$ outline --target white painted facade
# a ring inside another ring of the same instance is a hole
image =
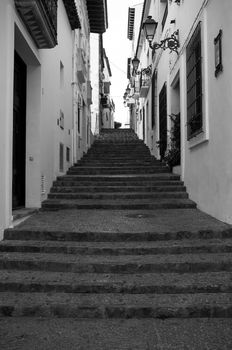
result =
[[[232,124],[231,119],[232,101],[231,97],[232,87],[232,51],[229,43],[232,30],[231,16],[232,12],[232,4],[230,0],[219,1],[215,0],[180,0],[180,5],[173,1],[147,0],[144,5],[143,22],[150,14],[158,23],[154,41],[158,42],[178,29],[180,46],[178,50],[178,55],[174,52],[170,53],[168,49],[164,51],[160,49],[156,50],[155,57],[151,58],[151,51],[141,29],[139,41],[137,43],[137,56],[140,60],[142,69],[152,63],[152,70],[157,72],[156,91],[153,95],[151,86],[145,99],[139,98],[139,116],[144,114],[145,119],[143,131],[142,117],[137,117],[137,133],[142,139],[145,135],[145,141],[155,156],[159,158],[159,149],[156,144],[160,137],[159,132],[159,95],[165,83],[167,87],[167,127],[170,131],[171,125],[170,114],[180,112],[181,120],[181,176],[185,183],[191,199],[197,203],[198,208],[225,222],[232,223],[232,214],[231,210],[232,198],[232,162],[231,158],[232,140]],[[188,139],[187,130],[187,89],[186,66],[186,48],[199,22],[201,22],[202,90],[202,118],[203,122],[202,131],[195,136]],[[223,70],[215,77],[215,49],[214,40],[218,35],[222,29],[222,60]],[[165,5],[168,5],[168,14],[163,31],[161,27]],[[152,129],[151,118],[155,118],[155,123]],[[154,116],[151,108],[153,103]]]
[[[91,130],[93,134],[94,135],[100,134],[99,133],[99,113],[100,115],[99,106],[99,98],[100,94],[99,87],[100,65],[100,54],[99,56],[100,48],[100,35],[98,34],[92,34],[91,32],[90,37],[90,49],[91,47],[90,56],[91,63],[90,68],[90,73],[91,81],[93,89],[92,97],[91,114]]]
[[[86,151],[90,144],[90,110],[87,93],[87,86],[89,78],[89,63],[87,58],[86,63],[86,81],[81,85],[76,78],[75,64],[77,60],[76,48],[82,48],[81,54],[89,58],[89,32],[85,1],[79,2],[78,9],[82,26],[81,30],[72,31],[63,0],[58,1],[57,35],[58,45],[50,49],[38,49],[36,46],[17,11],[13,0],[5,0],[0,2],[0,41],[1,53],[0,76],[0,117],[1,121],[0,136],[0,158],[1,162],[0,181],[0,239],[2,238],[3,230],[12,224],[12,192],[13,122],[13,107],[14,67],[14,52],[15,50],[27,66],[26,95],[26,159],[25,163],[26,171],[25,181],[26,185],[25,202],[25,208],[40,208],[41,202],[45,199],[56,176],[63,175],[72,164]],[[80,129],[77,133],[77,98],[80,103]]]
[[[104,128],[114,128],[114,116],[115,106],[110,94],[111,84],[111,77],[112,75],[110,65],[108,58],[104,49],[103,50],[103,64],[102,75],[101,88],[102,96],[107,99],[107,101],[106,106],[102,105],[101,120],[101,127]]]

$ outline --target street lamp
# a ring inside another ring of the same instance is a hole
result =
[[[174,51],[178,54],[177,50],[179,46],[179,42],[178,37],[179,32],[178,30],[174,32],[171,36],[164,39],[160,41],[160,43],[156,42],[152,44],[152,42],[154,38],[158,23],[153,19],[152,20],[152,16],[148,16],[142,27],[144,31],[146,39],[147,39],[149,43],[149,47],[154,51],[160,48],[164,50],[168,48],[169,48],[171,52]]]
[[[135,72],[137,72],[139,65],[140,61],[136,56],[132,59],[131,63],[132,61],[132,65]]]
[[[152,65],[150,65],[147,67],[143,69],[140,70],[142,71],[138,71],[139,63],[140,65],[140,60],[135,56],[132,60],[132,67],[133,65],[134,72],[136,75],[145,74],[150,76],[152,72]]]
[[[128,85],[125,91],[127,95],[129,95],[131,90],[130,89],[129,85]]]

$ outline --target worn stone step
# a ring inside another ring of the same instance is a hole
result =
[[[123,210],[126,209],[130,210],[137,209],[172,209],[195,208],[197,204],[189,199],[177,198],[161,198],[155,199],[125,199],[121,200],[119,199],[115,200],[105,199],[49,199],[42,202],[42,209],[46,210],[69,209],[119,209]]]
[[[87,273],[123,273],[127,274],[136,273],[154,272],[165,273],[176,272],[181,273],[188,272],[190,273],[203,272],[232,271],[232,257],[230,253],[200,254],[191,254],[165,255],[161,254],[144,256],[138,255],[127,256],[123,255],[115,256],[84,255],[50,254],[41,253],[33,254],[34,253],[2,252],[0,255],[0,269],[53,271]]]
[[[151,192],[182,192],[186,191],[186,187],[180,184],[174,186],[168,185],[170,186],[154,186],[150,185],[150,186],[146,185],[140,186],[127,186],[129,185],[120,186],[119,182],[118,185],[110,186],[106,185],[106,186],[99,184],[95,184],[95,186],[94,187],[92,183],[79,185],[80,186],[72,185],[66,185],[64,181],[63,183],[56,182],[52,188],[51,189],[51,193],[67,193],[86,192],[86,190],[89,192],[103,192],[101,193],[108,192]]]
[[[121,199],[151,199],[156,198],[154,199],[162,198],[160,199],[167,198],[188,198],[188,194],[185,192],[153,192],[147,191],[149,192],[111,192],[113,193],[107,192],[89,193],[87,192],[77,193],[68,192],[70,193],[53,192],[48,194],[48,199],[95,199],[93,200],[100,199],[100,200],[107,199],[105,200],[114,199],[116,200]],[[88,191],[88,188],[86,188],[86,191]]]
[[[110,170],[119,171],[123,170],[124,171],[132,171],[130,170],[137,171],[142,170],[144,167],[144,165],[131,165],[127,166],[115,165],[111,166],[107,165],[103,166],[99,165],[93,165],[89,164],[91,165],[86,165],[74,166],[69,169],[69,171],[92,170],[100,170],[105,171]],[[145,168],[146,171],[153,170],[167,170],[168,168],[167,166],[163,165],[150,165]]]
[[[64,188],[71,189],[74,191],[77,189],[78,191],[87,187],[89,191],[93,190],[94,191],[103,190],[107,192],[108,190],[111,191],[123,190],[124,191],[127,187],[131,191],[135,190],[139,191],[144,188],[147,190],[155,190],[159,191],[166,190],[172,191],[175,189],[180,190],[178,191],[186,190],[186,188],[183,183],[184,182],[178,181],[167,181],[141,182],[137,181],[125,182],[114,181],[116,182],[92,181],[70,181],[69,182],[67,178],[65,181],[59,180],[53,182],[53,186],[51,189],[52,192],[54,188],[60,189]]]
[[[92,182],[102,182],[107,183],[112,182],[110,183],[120,182],[124,184],[137,183],[141,184],[150,183],[156,184],[158,182],[169,183],[173,181],[179,181],[180,178],[179,175],[175,175],[168,173],[164,173],[160,174],[151,174],[141,175],[143,174],[137,175],[132,174],[124,175],[70,175],[58,176],[56,181],[61,181]],[[183,182],[179,182],[182,183],[183,185]]]
[[[79,242],[71,241],[73,242],[64,241],[66,242],[56,241],[42,241],[5,240],[0,242],[0,252],[49,253],[76,254],[99,255],[144,255],[169,254],[214,253],[227,253],[232,252],[232,239],[203,239],[199,238],[198,240],[179,240],[157,241],[149,241],[133,242],[129,241],[121,242]]]
[[[0,295],[0,315],[10,317],[28,316],[47,317],[54,317],[91,318],[99,319],[112,318],[119,318],[123,319],[134,318],[156,318],[161,319],[177,317],[179,318],[194,317],[232,317],[231,293],[207,293],[185,294],[125,294],[115,293],[100,294],[54,293],[26,293],[2,292]]]
[[[161,167],[161,164],[157,162],[147,161],[148,162],[143,161],[139,162],[130,162],[128,161],[124,162],[114,161],[110,161],[94,160],[96,161],[88,160],[82,160],[84,161],[80,161],[78,164],[74,165],[71,169],[78,169],[81,167],[90,167],[99,168],[97,167],[107,168],[105,167],[112,168],[119,167],[128,168],[147,167],[145,168],[152,167],[157,167],[157,168]]]
[[[26,317],[1,317],[0,332],[5,337],[1,339],[1,350],[62,350],[66,349],[73,350],[161,350],[210,350],[232,350],[231,318],[196,318],[144,319],[92,319],[56,318]]]
[[[98,147],[94,146],[88,151],[87,155],[92,154],[90,155],[95,154],[95,155],[100,154],[107,154],[116,153],[119,155],[129,155],[127,154],[133,155],[138,154],[138,157],[141,157],[145,155],[150,155],[150,152],[148,148],[144,148],[144,146],[142,145],[134,146],[126,145],[124,146],[112,145],[106,144],[108,145],[99,145]]]
[[[130,155],[120,155],[120,156],[117,154],[106,154],[102,153],[97,155],[93,154],[94,155],[88,154],[84,155],[81,159],[77,164],[80,164],[78,163],[83,161],[110,162],[127,162],[127,161],[132,163],[135,164],[138,162],[153,162],[157,163],[164,164],[164,162],[157,161],[150,155],[144,155],[141,157],[135,154],[134,155],[128,154]]]
[[[21,271],[20,274],[16,271],[10,271],[0,270],[0,292],[17,292],[32,293],[36,292],[43,293],[49,292],[76,293],[115,293],[148,294],[152,293],[161,294],[203,293],[232,293],[232,284],[231,273],[225,272],[211,272],[191,274],[187,273],[180,274],[176,273],[169,273],[163,274],[153,273],[129,275],[121,274],[102,274],[86,273],[82,274],[78,273],[27,271]]]
[[[154,241],[187,240],[206,239],[204,240],[213,239],[228,239],[232,237],[232,229],[204,229],[200,228],[197,230],[192,231],[187,229],[165,232],[160,233],[158,232],[123,232],[107,231],[91,232],[87,230],[85,232],[71,231],[53,230],[23,229],[15,228],[13,229],[6,229],[4,233],[4,239],[9,240],[48,241],[70,241],[75,242],[79,241],[82,242],[86,241],[91,242],[143,242],[145,241],[150,242]]]
[[[140,168],[136,167],[132,168],[112,168],[104,167],[106,168],[100,167],[80,167],[78,168],[70,168],[67,173],[68,175],[77,174],[87,174],[85,175],[98,174],[143,174],[162,173],[166,173],[170,171],[168,167],[150,167],[146,168],[142,167]]]

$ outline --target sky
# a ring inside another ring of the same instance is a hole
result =
[[[140,0],[107,0],[108,10],[108,19],[109,25],[107,30],[103,36],[103,45],[109,60],[112,73],[111,82],[111,96],[114,101],[116,108],[114,120],[122,123],[122,127],[129,122],[129,117],[128,108],[123,106],[123,95],[128,84],[127,75],[127,58],[131,57],[132,47],[132,42],[127,39],[128,13],[128,8],[144,1]]]

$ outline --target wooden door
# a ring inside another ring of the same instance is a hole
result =
[[[25,165],[26,143],[26,86],[27,72],[26,65],[16,52],[15,54],[14,75],[14,84],[13,119],[13,165],[12,188],[12,203],[13,209],[25,206]]]

